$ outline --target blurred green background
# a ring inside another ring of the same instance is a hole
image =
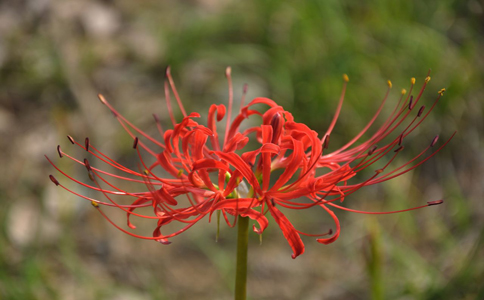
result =
[[[216,225],[205,220],[175,239],[170,247],[132,238],[114,229],[88,203],[54,186],[47,177],[51,173],[78,192],[89,193],[57,174],[42,155],[47,154],[72,175],[85,179],[85,171],[57,158],[56,145],[81,159],[86,155],[67,141],[66,133],[81,141],[88,135],[93,144],[118,161],[137,168],[129,137],[95,97],[100,91],[129,119],[151,134],[157,132],[151,114],[157,111],[165,125],[170,123],[163,101],[164,70],[169,64],[187,110],[205,113],[211,103],[227,103],[226,65],[232,66],[236,100],[240,98],[243,83],[249,83],[249,97],[269,96],[319,133],[324,133],[334,113],[341,89],[343,72],[350,77],[345,105],[331,140],[330,149],[336,149],[355,135],[371,118],[386,90],[386,80],[391,79],[394,87],[384,114],[388,116],[403,87],[408,89],[410,78],[415,76],[419,88],[430,68],[432,78],[422,101],[429,105],[443,86],[447,92],[424,124],[405,141],[406,149],[394,166],[404,163],[428,145],[436,133],[444,140],[458,129],[456,138],[430,161],[402,177],[351,195],[344,202],[351,208],[379,211],[402,209],[443,198],[446,204],[398,215],[369,216],[337,211],[343,227],[340,239],[329,247],[316,243],[313,238],[304,238],[306,253],[292,261],[290,249],[277,226],[271,224],[260,247],[257,235],[250,235],[249,264],[249,297],[258,299],[484,299],[484,204],[483,106],[484,84],[484,2],[480,0],[380,1],[273,1],[198,0],[186,1],[3,0],[0,4],[0,161],[3,170],[0,183],[0,299],[232,299],[236,230],[222,225],[220,241],[215,242]],[[318,233],[334,226],[329,216],[321,210],[288,213],[298,229]],[[136,232],[150,236],[153,227],[149,224]],[[111,217],[123,224],[124,214],[112,212]]]

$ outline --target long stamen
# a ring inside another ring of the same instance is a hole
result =
[[[171,104],[170,97],[170,93],[169,89],[168,82],[165,81],[164,84],[165,97],[165,101],[170,118],[172,122],[173,126],[176,126],[176,122]]]
[[[157,114],[154,113],[153,116],[159,133],[162,138],[164,136],[164,132],[162,127],[161,124],[160,120]]]
[[[425,205],[423,205],[406,209],[394,211],[380,212],[373,212],[350,209],[336,204],[329,202],[327,204],[342,210],[363,214],[392,214],[405,212],[419,209],[424,208],[430,206],[438,205],[443,203],[443,200],[438,200],[434,201],[430,201]]]
[[[240,107],[239,111],[241,111],[244,106],[245,99],[248,91],[248,84],[244,84],[243,89],[242,97],[241,98]]]
[[[183,105],[176,88],[175,84],[171,75],[171,68],[169,65],[166,70],[166,76],[168,80],[172,91],[174,95],[180,109],[184,117],[188,116],[187,115]]]
[[[346,90],[347,84],[349,81],[349,79],[347,75],[345,73],[343,76],[344,82],[342,91],[338,104],[335,114],[329,126],[329,127],[324,135],[325,136],[330,135],[335,125],[340,113],[344,99]]]
[[[146,138],[153,143],[162,148],[166,147],[161,143],[150,136],[130,122],[124,117],[116,111],[112,105],[108,102],[102,94],[98,94],[98,97],[101,102],[105,105],[114,113],[115,117],[118,121],[129,134],[134,138],[135,136],[127,126],[128,126],[133,129],[141,135]],[[153,155],[155,155],[153,151],[150,150],[146,147],[145,149]]]
[[[231,73],[231,67],[227,67],[226,70],[225,74],[228,82],[229,90],[229,100],[228,107],[226,124],[223,147],[225,147],[225,145],[227,141],[228,134],[230,126],[232,109],[233,103],[233,91]]]

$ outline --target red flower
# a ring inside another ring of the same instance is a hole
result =
[[[52,181],[70,192],[90,201],[114,226],[133,236],[145,239],[152,239],[168,245],[170,238],[183,232],[208,215],[210,219],[214,211],[220,212],[229,226],[234,226],[238,216],[249,217],[259,224],[252,229],[260,235],[268,225],[268,212],[279,226],[293,250],[293,258],[303,253],[305,249],[299,234],[308,234],[298,231],[278,207],[294,209],[306,209],[317,205],[329,214],[336,224],[336,231],[330,238],[320,238],[332,234],[332,230],[319,235],[318,242],[328,244],[336,240],[340,233],[340,223],[330,207],[361,213],[377,214],[381,212],[366,212],[349,209],[335,203],[365,186],[380,183],[406,173],[426,161],[448,143],[450,139],[429,155],[423,156],[437,141],[437,137],[418,155],[405,164],[386,172],[386,168],[403,149],[402,142],[427,116],[443,94],[443,89],[431,107],[424,113],[424,105],[415,114],[414,109],[431,77],[427,77],[417,97],[410,96],[416,80],[412,78],[409,94],[402,90],[400,99],[393,112],[384,123],[368,140],[354,146],[375,121],[388,97],[391,87],[390,83],[386,94],[377,112],[360,133],[344,146],[331,153],[326,153],[330,137],[343,103],[348,77],[344,76],[343,91],[334,117],[328,129],[322,138],[304,124],[296,122],[291,114],[268,98],[256,98],[244,107],[245,86],[240,110],[232,120],[233,93],[229,67],[226,69],[230,94],[228,109],[223,105],[213,105],[209,108],[207,125],[201,125],[196,120],[201,116],[197,113],[187,114],[181,102],[168,68],[165,89],[167,106],[174,128],[164,132],[155,114],[155,120],[163,140],[159,141],[140,130],[121,115],[100,95],[100,101],[109,108],[134,141],[134,148],[138,151],[143,171],[131,170],[114,161],[91,145],[88,138],[83,145],[69,136],[70,141],[89,152],[92,156],[122,172],[125,176],[115,175],[91,166],[88,160],[80,161],[68,155],[57,146],[60,157],[65,156],[86,167],[93,184],[89,185],[71,177],[49,160],[56,169],[70,179],[81,185],[102,193],[107,200],[102,201],[79,194],[60,184],[54,176],[50,175]],[[140,236],[122,228],[109,219],[100,208],[100,205],[117,207],[127,213],[128,226],[134,229],[130,216],[156,220],[157,224],[152,237]],[[109,177],[145,184],[148,190],[141,192],[129,192],[110,183]],[[363,181],[348,183],[356,174],[383,159],[387,161],[384,167],[376,170],[372,176]],[[183,116],[182,122],[176,123],[170,102],[170,89],[173,93]],[[161,234],[161,228],[174,221],[186,224],[182,229],[168,234]],[[135,199],[130,204],[120,204],[113,199],[113,195],[124,195]],[[139,147],[153,156],[155,161],[148,166],[141,157]],[[135,212],[136,208],[153,206],[154,215],[146,215]],[[225,117],[226,121],[224,134],[219,136],[217,126]],[[442,203],[439,199],[405,211]],[[256,141],[258,146],[252,150],[247,150],[249,139]],[[266,106],[264,113],[253,108],[258,103]],[[393,137],[388,144],[377,146],[392,133]],[[155,174],[159,168],[170,175],[161,177]],[[154,145],[159,150],[152,150],[148,142]],[[273,172],[279,169],[280,176],[274,176]],[[232,224],[228,215],[235,216]]]

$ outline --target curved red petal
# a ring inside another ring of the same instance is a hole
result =
[[[293,251],[292,258],[294,259],[298,256],[304,253],[305,248],[303,243],[299,235],[293,226],[287,218],[275,207],[270,207],[269,210],[272,216],[281,229],[284,235],[287,240]]]
[[[317,239],[317,242],[324,244],[330,244],[337,240],[340,234],[340,223],[337,217],[334,213],[334,212],[327,208],[325,205],[321,204],[320,206],[324,208],[330,215],[333,219],[335,223],[336,227],[336,231],[334,235],[332,237],[328,238]]]

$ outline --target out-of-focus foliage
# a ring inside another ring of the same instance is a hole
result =
[[[69,134],[80,140],[89,135],[93,143],[111,156],[135,168],[138,164],[131,149],[131,139],[96,99],[97,92],[105,94],[121,113],[148,132],[157,132],[150,114],[156,111],[169,124],[163,102],[164,68],[169,64],[187,109],[204,113],[210,104],[227,102],[227,89],[223,71],[227,65],[232,66],[237,99],[245,82],[249,84],[249,97],[264,96],[272,98],[321,134],[332,118],[342,86],[342,73],[350,76],[346,103],[329,145],[334,150],[357,133],[373,115],[386,91],[386,80],[392,80],[394,88],[383,116],[389,114],[403,87],[408,89],[411,76],[421,85],[430,67],[432,79],[423,100],[428,106],[443,86],[448,90],[422,129],[405,140],[406,162],[428,144],[436,133],[445,139],[458,129],[458,136],[431,161],[402,178],[348,197],[345,201],[354,208],[376,211],[402,209],[444,197],[445,205],[398,215],[374,216],[340,213],[344,230],[339,242],[325,247],[308,238],[306,254],[292,261],[290,251],[278,230],[268,230],[261,247],[253,234],[249,251],[249,295],[256,299],[483,299],[484,265],[484,207],[481,202],[484,194],[483,118],[484,70],[484,3],[478,0],[386,1],[245,1],[223,0],[175,1],[13,0],[0,2],[0,161],[3,171],[0,181],[0,299],[230,299],[234,266],[234,229],[222,228],[220,242],[214,243],[216,224],[199,225],[176,239],[170,247],[137,240],[116,231],[86,203],[49,183],[48,174],[55,172],[42,155],[56,156],[57,144],[81,158],[85,154],[70,145],[64,135]],[[316,231],[333,226],[327,216],[317,210],[291,215],[299,226]],[[58,160],[61,167],[83,179],[86,173],[64,160]],[[124,216],[112,216],[122,224]],[[139,229],[150,235],[150,228]]]

